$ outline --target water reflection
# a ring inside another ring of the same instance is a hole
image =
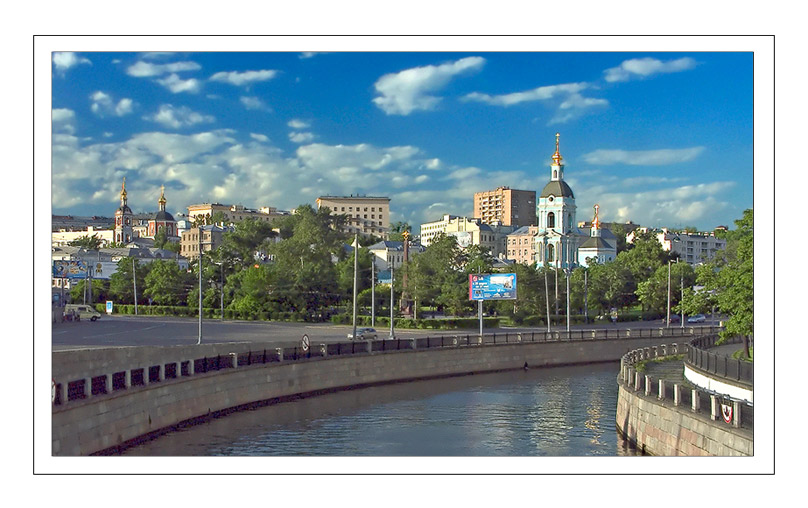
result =
[[[341,456],[577,456],[634,454],[616,433],[615,418],[617,398],[616,363],[593,366],[555,368],[459,377],[338,392],[242,412],[170,433],[125,451],[126,455],[155,456],[197,456],[201,455],[276,456],[334,455]]]

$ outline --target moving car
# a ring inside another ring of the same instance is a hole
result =
[[[378,339],[377,331],[373,328],[365,327],[367,328],[356,328],[356,340],[368,339],[372,339],[374,340]],[[346,338],[353,340],[354,338],[352,333],[348,333]]]
[[[704,314],[697,314],[687,318],[687,322],[690,323],[702,323],[706,321],[706,318]]]

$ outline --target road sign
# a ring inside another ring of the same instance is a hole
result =
[[[727,424],[732,423],[733,417],[733,409],[732,405],[722,402],[721,405],[721,410],[723,419]]]
[[[111,301],[106,301],[106,310],[107,314],[112,314],[113,308],[113,302]]]
[[[310,342],[309,338],[305,333],[302,338],[302,347],[303,351],[308,351],[310,346]]]
[[[489,300],[516,299],[517,295],[517,282],[515,273],[505,273],[501,274],[469,274],[469,300]]]

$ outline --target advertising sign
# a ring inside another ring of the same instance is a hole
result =
[[[81,260],[53,260],[53,277],[56,278],[81,279],[87,278],[87,266],[85,262]]]
[[[113,310],[113,302],[108,300],[106,302],[106,310],[107,314],[112,314]]]
[[[469,300],[492,300],[513,299],[517,299],[517,291],[516,286],[517,282],[515,273],[508,273],[504,274],[469,274]]]

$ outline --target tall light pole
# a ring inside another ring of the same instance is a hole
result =
[[[201,224],[198,228],[198,246],[199,256],[198,260],[199,286],[199,300],[198,302],[199,306],[198,329],[198,340],[197,345],[200,345],[202,340],[202,316],[203,312],[202,307],[202,269],[203,258],[202,247],[202,227]]]
[[[668,286],[667,297],[667,310],[666,327],[669,328],[670,326],[670,319],[671,297],[671,260],[669,260],[668,265],[668,278],[667,282]]]
[[[132,260],[133,266],[133,279],[134,299],[134,303],[135,315],[139,314],[138,313],[137,306],[137,298],[136,277],[136,261],[133,256]]]
[[[358,233],[355,233],[354,250],[354,260],[353,295],[353,331],[352,338],[356,341],[356,333],[357,303],[357,294],[358,260]]]
[[[394,271],[393,262],[391,258],[390,267],[391,280],[390,285],[391,285],[390,294],[390,339],[394,339]]]
[[[372,315],[371,326],[375,329],[375,260],[376,256],[374,254],[372,257],[371,272],[371,300],[372,298],[371,307]]]
[[[680,298],[681,316],[681,320],[680,327],[684,329],[684,320],[685,316],[684,309],[684,304],[683,299],[684,301],[683,284],[683,270],[680,270],[680,277],[681,275],[680,284],[681,295]],[[678,264],[678,259],[677,262]]]
[[[547,270],[548,266],[546,262],[545,263],[544,270],[546,305],[547,327],[547,331],[550,332],[551,330],[550,312],[549,299],[549,290],[548,285]]]

